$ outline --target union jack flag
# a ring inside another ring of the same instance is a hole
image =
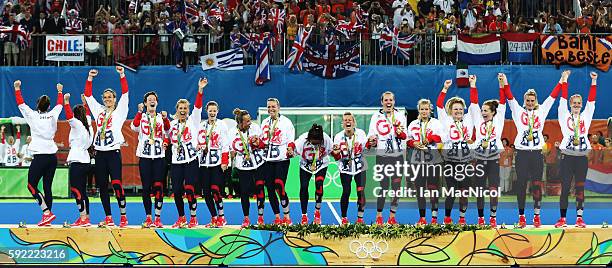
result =
[[[358,7],[355,11],[357,23],[362,25],[366,25],[367,19],[369,16],[369,12],[368,14],[366,10],[365,12],[359,5]]]
[[[184,12],[185,18],[189,20],[193,23],[198,22],[199,18],[199,12],[197,6],[192,2],[184,1]]]
[[[0,39],[8,38],[4,42],[13,42],[20,46],[20,48],[24,49],[28,47],[31,41],[31,35],[24,26],[20,25],[14,25],[10,26],[0,26]]]
[[[231,48],[234,48],[239,47],[245,50],[249,49],[250,45],[251,45],[250,42],[249,38],[245,35],[239,32],[235,32],[237,33],[232,33],[230,34],[231,44]]]
[[[381,35],[380,42],[380,51],[389,48],[389,52],[394,55],[397,55],[398,50],[402,56],[407,60],[410,58],[410,52],[415,44],[416,35],[412,35],[402,36],[399,35],[399,29],[395,26],[392,32],[388,26],[383,31]]]
[[[311,30],[312,32],[312,27],[301,26],[299,29],[295,39],[290,53],[286,61],[285,66],[291,71],[296,70],[300,72],[302,71],[302,57],[304,52],[306,48],[306,44],[310,36]]]
[[[351,21],[339,20],[337,26],[335,27],[336,31],[340,32],[342,34],[347,38],[350,38],[356,31],[364,28],[364,24],[358,23],[358,21]]]
[[[256,57],[256,70],[255,81],[256,85],[262,85],[271,79],[269,66],[269,62],[270,42],[271,35],[266,35],[264,34],[262,39],[257,50]]]
[[[218,7],[210,9],[210,11],[208,15],[210,19],[210,17],[215,17],[219,23],[220,22],[223,20],[225,9],[222,5],[221,7]]]
[[[342,78],[359,71],[360,65],[360,50],[359,43],[351,42],[350,43],[326,45],[308,45],[306,50],[304,64],[305,70],[315,75],[325,78]]]
[[[270,21],[273,27],[274,37],[271,41],[271,47],[272,51],[273,51],[277,44],[281,42],[281,39],[283,31],[283,27],[286,14],[285,9],[273,8],[270,11],[269,21]]]

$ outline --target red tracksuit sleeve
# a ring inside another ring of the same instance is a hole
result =
[[[514,98],[511,91],[510,85],[508,84],[509,85],[505,85],[504,90],[505,94],[507,99],[510,100],[514,99]]]
[[[499,103],[501,104],[505,104],[506,102],[506,98],[505,91],[504,87],[501,87],[499,90]]]
[[[20,105],[24,103],[24,102],[23,98],[21,94],[21,90],[17,90],[16,92],[15,90],[15,93],[17,105]]]
[[[478,104],[478,91],[476,87],[471,87],[470,90],[470,102],[474,104]]]
[[[201,107],[202,109],[203,103],[203,93],[201,93],[198,91],[196,98],[196,100],[194,104],[195,107],[200,109]]]
[[[429,143],[440,143],[441,141],[441,137],[439,135],[429,134],[428,136],[427,134],[427,139]]]
[[[409,141],[408,139],[407,146],[411,148],[415,148],[414,143],[417,141],[413,139],[410,139]]]
[[[562,87],[561,83],[558,83],[554,88],[550,95],[551,97],[556,99],[557,98]]]
[[[142,112],[137,112],[137,113],[134,119],[133,120],[132,124],[136,127],[139,127],[141,122],[142,116]]]
[[[164,130],[168,131],[170,128],[170,121],[167,117],[163,119],[164,129]]]
[[[597,86],[595,85],[591,85],[588,97],[588,101],[595,101],[596,97],[596,92]]]
[[[21,137],[21,132],[19,129],[17,132],[16,139],[20,139]]]
[[[56,105],[62,105],[63,103],[63,92],[62,94],[61,92],[57,94],[57,98]]]
[[[69,103],[65,103],[67,104],[64,104],[64,107],[66,115],[66,119],[69,120],[73,118],[74,118],[74,116],[73,111],[72,111],[70,106]]]
[[[339,153],[337,154],[332,151],[331,154],[333,158],[337,161],[337,160],[341,159],[341,154]]]
[[[568,98],[568,85],[565,81],[562,85],[561,91],[562,93],[561,92],[561,97],[567,100]]]
[[[439,94],[436,104],[437,104],[437,107],[442,108],[444,108],[444,100],[446,96],[446,93],[441,91]]]
[[[225,152],[223,153],[222,154],[222,164],[229,165],[229,152]]]
[[[92,81],[87,80],[85,85],[84,94],[87,98],[88,97],[92,96]]]
[[[121,86],[122,92],[122,94],[127,94],[129,89],[127,80],[125,76],[121,78],[120,79]]]
[[[400,140],[405,140],[407,137],[406,133],[404,131],[402,132],[398,135],[397,135]]]

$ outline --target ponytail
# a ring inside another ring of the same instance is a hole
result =
[[[235,118],[234,118],[238,126],[239,129],[244,120],[244,116],[249,115],[249,112],[246,110],[241,110],[240,108],[236,108],[233,111],[234,116],[235,114]]]
[[[317,124],[313,124],[308,132],[307,137],[307,139],[308,141],[317,140],[323,141],[323,128],[322,126]]]

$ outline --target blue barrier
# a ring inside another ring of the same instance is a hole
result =
[[[303,107],[314,106],[337,107],[371,107],[380,105],[379,99],[382,92],[390,90],[396,93],[396,106],[414,107],[420,98],[428,98],[434,101],[445,79],[456,79],[456,66],[363,66],[360,72],[342,79],[326,80],[307,73],[299,74],[290,73],[281,66],[271,66],[272,80],[260,87],[254,85],[254,66],[245,66],[244,70],[236,71],[203,71],[198,67],[192,67],[186,72],[169,66],[142,66],[137,73],[127,72],[130,89],[130,118],[134,116],[136,110],[136,103],[142,101],[142,97],[147,91],[156,90],[160,97],[160,109],[173,113],[176,100],[183,98],[194,100],[198,77],[207,76],[210,83],[205,92],[205,101],[214,100],[220,103],[220,117],[231,117],[234,107],[240,107],[256,114],[257,108],[265,105],[265,100],[270,97],[277,97],[284,107]],[[478,76],[478,84],[481,102],[487,99],[498,98],[498,84],[496,78],[497,72],[506,72],[514,94],[521,104],[523,93],[529,88],[534,88],[538,93],[541,103],[556,84],[563,69],[571,69],[573,73],[569,81],[570,94],[579,93],[586,97],[590,83],[589,72],[596,69],[589,67],[576,68],[567,66],[557,69],[553,66],[470,66],[469,72]],[[55,98],[55,84],[59,82],[64,84],[64,91],[73,94],[73,103],[79,102],[78,97],[83,89],[89,67],[0,67],[0,82],[3,88],[1,92],[0,117],[19,116],[12,88],[13,80],[22,79],[23,97],[31,107],[40,94],[48,94]],[[94,93],[98,100],[103,89],[110,87],[120,91],[118,76],[113,67],[94,67],[101,71],[94,81]],[[608,89],[612,82],[612,74],[598,71],[600,75],[598,83],[599,87],[597,99],[600,101],[612,99],[612,92]],[[594,117],[600,119],[612,116],[612,106],[599,104],[596,109]],[[448,96],[457,95],[469,99],[469,89],[457,89],[453,86],[449,91]],[[551,110],[548,119],[555,119],[557,112],[556,103]],[[506,117],[510,118],[509,110]]]

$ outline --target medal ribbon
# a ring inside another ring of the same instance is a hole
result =
[[[314,146],[314,148],[315,152],[313,157],[313,161],[311,165],[311,169],[312,171],[316,170],[316,168],[317,164],[316,166],[317,159],[319,155],[319,147],[321,146],[316,145],[318,146]]]
[[[274,130],[276,128],[278,121],[278,117],[274,122],[272,126],[272,124],[268,124],[270,125],[270,129],[268,131],[268,140],[269,144],[271,144],[271,140],[273,136]],[[272,122],[272,118],[270,118],[271,123]]]
[[[209,142],[212,134],[216,125],[214,121],[213,124],[210,124],[211,128],[209,132],[206,134],[206,138],[205,142],[207,150],[209,147]]]
[[[391,123],[391,128],[395,127],[394,126],[395,120],[395,114],[392,110],[391,120],[390,125]],[[389,119],[386,113],[385,114],[385,118],[388,122]],[[395,131],[396,130],[392,131],[395,132]]]
[[[577,119],[576,121],[572,115],[572,121],[574,121],[574,139],[578,140],[579,138],[580,119],[580,118],[580,114],[577,115]]]
[[[485,138],[488,142],[489,141],[492,135],[492,131],[493,127],[491,126],[493,126],[492,121],[487,121],[486,124],[486,134]]]
[[[178,134],[177,141],[177,142],[179,149],[182,149],[182,143],[181,139],[185,130],[187,123],[185,122],[183,126],[180,130]],[[179,129],[180,127],[180,121],[179,123]]]
[[[464,140],[465,139],[464,135],[465,135],[463,131],[463,126],[461,121],[455,121],[454,123],[456,128],[457,128],[460,135],[461,140]]]
[[[427,132],[427,128],[429,121],[428,119],[425,123],[424,128],[423,125],[423,121],[420,121],[420,129],[421,143],[427,139],[426,136]]]
[[[246,159],[249,159],[250,157],[250,146],[247,141],[242,134],[242,133],[238,128],[238,133],[243,144],[243,154],[244,154]],[[247,131],[247,138],[248,136],[248,129]]]
[[[103,139],[104,139],[107,126],[110,119],[112,115],[112,110],[111,112],[104,116],[104,118],[102,128],[100,133],[100,137]]]
[[[147,112],[147,117],[149,122],[150,130],[149,138],[152,142],[153,141],[155,137],[156,127],[156,120],[157,116],[156,114],[153,118],[153,121],[151,121],[151,119],[148,113]]]
[[[529,134],[531,136],[533,136],[533,127],[535,119],[535,111],[533,111],[532,115],[528,118],[528,122]]]

